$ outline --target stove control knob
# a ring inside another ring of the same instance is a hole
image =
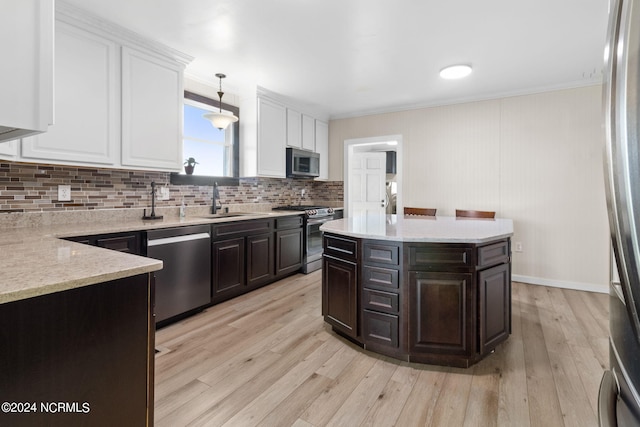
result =
[[[333,214],[334,213],[334,209],[330,207],[329,207],[327,211],[328,211],[329,214]]]

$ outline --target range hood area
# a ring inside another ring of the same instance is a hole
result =
[[[39,129],[35,130],[29,129],[20,129],[20,128],[4,126],[0,125],[0,143],[7,142],[20,138],[39,133],[46,131],[46,129]]]
[[[49,125],[53,124],[54,58],[54,1],[45,1],[26,0],[18,2],[12,2],[11,13],[0,14],[0,47],[3,53],[3,78],[0,82],[0,91],[3,95],[0,99],[0,143],[47,131]],[[26,55],[25,52],[37,52],[33,55]]]

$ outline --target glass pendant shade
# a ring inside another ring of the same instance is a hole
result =
[[[211,122],[213,126],[221,130],[226,129],[228,126],[230,124],[238,121],[238,117],[237,117],[232,114],[225,114],[221,112],[217,112],[213,113],[209,113],[202,116]]]

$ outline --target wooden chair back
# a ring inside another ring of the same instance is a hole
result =
[[[436,210],[438,209],[430,208],[417,208],[405,207],[404,210],[404,214],[407,215],[429,216],[436,216]]]
[[[460,210],[456,209],[456,217],[476,218],[495,219],[495,211],[488,211],[466,210]]]

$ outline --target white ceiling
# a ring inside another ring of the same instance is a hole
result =
[[[222,90],[236,92],[246,85],[258,85],[277,93],[316,105],[334,118],[420,106],[439,105],[594,84],[601,82],[608,0],[236,0],[66,0],[68,2],[196,58],[187,68],[187,75],[217,85],[216,72],[226,73]],[[466,80],[443,81],[438,75],[439,69],[454,63],[470,63],[475,71]]]

